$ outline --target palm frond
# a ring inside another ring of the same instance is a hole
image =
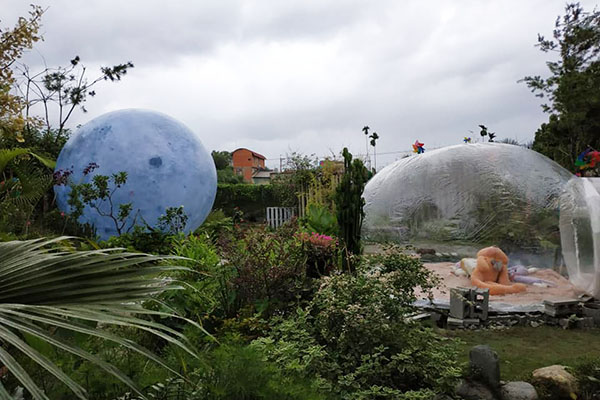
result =
[[[28,154],[34,157],[41,163],[48,168],[53,170],[57,162],[37,152],[35,152],[28,148],[14,148],[12,149],[0,149],[0,173],[2,173],[6,167],[10,162],[14,160],[18,157]]]
[[[16,148],[12,149],[0,149],[0,173],[2,173],[6,167],[11,161],[20,156],[29,153],[29,149],[25,148]]]
[[[182,267],[158,265],[167,259],[177,258],[125,252],[121,249],[82,251],[65,250],[60,244],[73,238],[60,237],[51,240],[41,239],[0,243],[0,344],[0,365],[4,365],[31,395],[33,399],[47,399],[46,395],[8,350],[21,352],[70,388],[74,395],[82,399],[86,398],[85,390],[49,360],[23,340],[24,335],[29,335],[61,350],[75,355],[93,363],[125,384],[142,397],[141,391],[128,377],[109,363],[51,333],[47,328],[58,328],[99,338],[116,343],[142,355],[177,374],[158,356],[131,340],[123,338],[105,328],[109,326],[119,326],[139,329],[153,334],[193,355],[195,351],[185,336],[179,332],[138,315],[174,316],[167,313],[149,310],[142,307],[142,303],[151,296],[161,292],[180,288],[176,281],[164,278],[165,273],[186,269]],[[8,392],[0,387],[0,400]]]

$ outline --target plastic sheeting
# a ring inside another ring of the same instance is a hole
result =
[[[558,253],[560,243],[558,205],[559,194],[573,175],[555,162],[538,153],[520,146],[495,143],[477,143],[452,146],[404,158],[384,168],[368,182],[364,192],[366,216],[363,225],[363,235],[368,240],[406,242],[425,240],[429,242],[466,242],[498,245],[512,253],[520,251],[532,253],[542,250],[548,253]]]
[[[600,178],[574,178],[568,182],[564,193],[560,199],[560,228],[563,256],[568,269],[569,277],[572,283],[595,297],[600,297]]]

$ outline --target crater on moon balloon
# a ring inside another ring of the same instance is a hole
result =
[[[157,168],[161,166],[162,164],[162,159],[159,157],[154,157],[149,160],[149,164],[153,167]]]

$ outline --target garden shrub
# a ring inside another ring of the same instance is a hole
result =
[[[101,243],[102,246],[110,248],[115,247],[120,247],[128,249],[130,251],[135,251],[152,254],[171,254],[175,240],[181,236],[163,232],[157,229],[150,229],[144,226],[137,225],[129,232],[123,233],[119,236],[111,236],[108,240]]]
[[[305,288],[306,276],[306,262],[307,258],[301,241],[296,238],[297,224],[287,224],[273,233],[264,227],[250,229],[231,238],[222,244],[223,258],[235,269],[236,273],[233,284],[237,293],[238,307],[240,308],[246,305],[255,305],[258,311],[269,313],[274,310],[287,307],[301,296]]]
[[[421,260],[415,257],[405,254],[396,246],[391,246],[384,250],[384,254],[367,256],[363,257],[363,262],[368,269],[378,271],[386,275],[387,279],[393,280],[393,283],[397,291],[396,296],[401,296],[396,299],[406,306],[410,306],[416,299],[415,293],[417,290],[424,294],[430,293],[431,290],[440,284],[440,279],[428,269],[424,268]]]
[[[600,399],[600,357],[596,356],[580,360],[575,364],[571,371],[578,381],[579,394],[583,400]]]
[[[299,232],[296,237],[302,242],[303,249],[307,257],[306,264],[306,274],[310,277],[317,278],[321,276],[328,275],[333,271],[338,268],[340,253],[338,240],[333,237],[312,232],[313,233]]]
[[[436,334],[432,330],[406,320],[406,316],[413,310],[414,287],[431,288],[429,273],[415,273],[415,270],[399,268],[387,273],[375,272],[365,269],[368,263],[358,270],[356,275],[344,274],[323,278],[320,289],[305,310],[300,310],[288,319],[272,320],[274,326],[268,337],[255,340],[254,345],[262,347],[271,359],[286,369],[303,370],[308,375],[321,379],[321,387],[328,388],[339,399],[364,399],[431,398],[433,393],[451,393],[461,371],[456,360],[457,349],[453,342]],[[398,256],[388,255],[382,261],[394,266],[397,262]]]
[[[334,236],[338,234],[338,224],[336,215],[328,210],[325,206],[314,204],[309,204],[306,209],[306,215],[303,222],[305,230],[310,233],[315,232],[323,235]]]
[[[233,218],[226,216],[224,212],[220,209],[213,209],[199,228],[197,228],[194,234],[199,235],[206,235],[214,244],[220,236],[232,234],[234,225],[233,222]]]
[[[326,396],[320,393],[315,382],[291,371],[283,371],[275,364],[266,360],[263,353],[256,347],[242,345],[238,343],[227,343],[203,353],[200,362],[195,363],[195,368],[188,374],[189,382],[178,379],[169,379],[148,388],[146,394],[148,398],[183,400],[325,400]],[[131,400],[139,398],[128,393],[118,398],[124,400]]]
[[[231,217],[235,216],[239,209],[242,214],[244,219],[253,222],[261,222],[265,220],[266,216],[266,207],[271,207],[286,206],[290,205],[290,198],[295,199],[295,195],[283,190],[281,185],[274,184],[264,185],[234,184],[219,184],[213,208],[222,210],[227,216]]]
[[[137,383],[141,388],[167,378],[169,374],[166,370],[151,362],[145,357],[135,351],[111,342],[107,342],[100,339],[62,329],[58,329],[54,334],[64,340],[109,362]],[[116,378],[97,366],[87,361],[35,339],[32,335],[26,335],[24,339],[35,349],[48,358],[62,369],[69,372],[69,376],[84,387],[90,400],[112,400],[129,388]],[[59,381],[47,371],[40,367],[32,360],[19,352],[16,357],[19,362],[29,370],[34,371],[35,380],[43,387],[46,394],[50,399],[71,399],[75,397],[70,389]],[[158,350],[154,345],[157,337],[124,327],[112,327],[110,332],[135,341],[158,354]],[[4,376],[3,384],[7,387],[17,387],[17,383],[11,373]]]
[[[255,348],[248,346],[239,346],[225,345],[218,348],[209,355],[207,364],[211,366],[196,373],[200,376],[199,388],[205,394],[198,397],[200,399],[248,400],[261,399],[285,399],[294,400],[324,399],[325,396],[318,394],[309,381],[295,376],[291,373],[284,374],[276,365],[263,359],[264,355]]]
[[[177,311],[179,315],[207,324],[209,329],[220,320],[228,317],[234,314],[234,304],[236,295],[231,283],[236,275],[235,270],[227,265],[223,265],[216,250],[206,237],[191,235],[174,241],[173,254],[190,260],[173,260],[172,263],[186,267],[191,271],[183,271],[172,277],[183,284],[183,290],[166,292],[161,297],[164,302]]]

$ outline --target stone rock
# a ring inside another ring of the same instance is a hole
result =
[[[533,383],[546,387],[557,392],[557,394],[565,398],[570,398],[572,393],[577,393],[577,379],[567,371],[565,367],[561,365],[552,365],[552,366],[541,368],[533,371]]]
[[[481,383],[463,380],[459,384],[456,388],[456,394],[461,398],[465,400],[496,400],[496,398],[491,390],[487,387]]]
[[[563,329],[567,329],[569,325],[569,320],[565,318],[561,318],[563,319],[559,319],[559,324]]]
[[[537,400],[538,396],[534,386],[527,382],[518,381],[516,382],[508,382],[502,386],[500,392],[502,400]]]
[[[500,368],[498,354],[487,345],[479,345],[472,348],[469,354],[471,371],[473,375],[472,378],[485,384],[494,389],[499,387],[500,383]]]

